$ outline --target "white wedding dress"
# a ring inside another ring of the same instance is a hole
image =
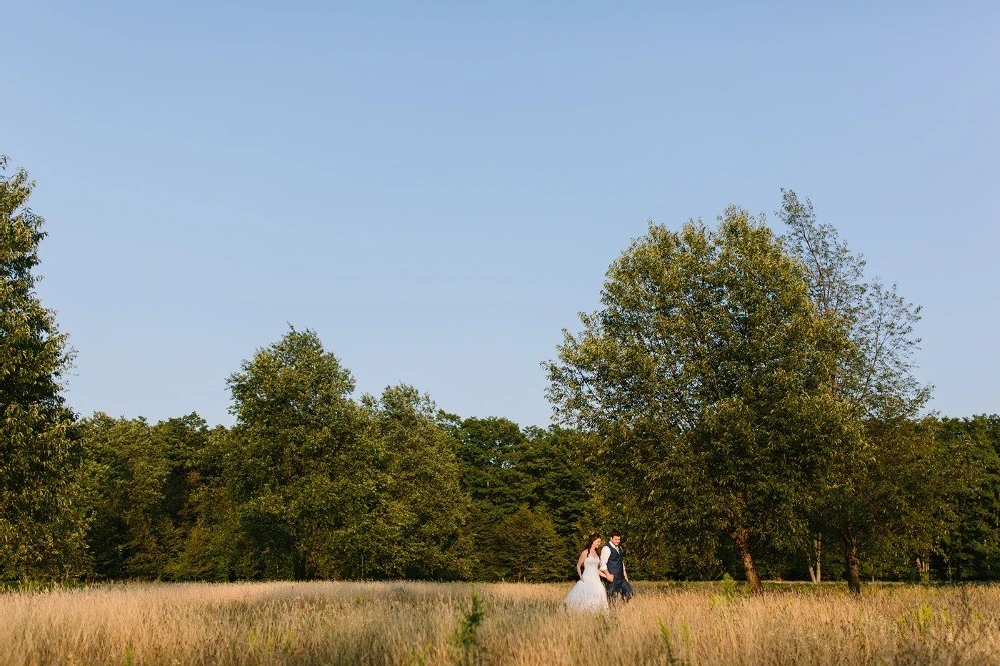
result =
[[[565,606],[570,610],[593,611],[601,611],[609,608],[607,593],[599,574],[600,557],[586,557],[582,577],[569,592],[564,602]]]

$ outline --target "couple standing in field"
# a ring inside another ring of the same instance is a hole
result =
[[[577,562],[577,571],[580,579],[568,594],[564,603],[568,609],[599,611],[609,608],[609,601],[619,597],[624,601],[630,600],[633,594],[626,572],[621,545],[621,534],[615,530],[610,536],[608,544],[601,547],[602,539],[599,534],[591,535]]]

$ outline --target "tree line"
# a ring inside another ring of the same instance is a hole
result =
[[[675,231],[655,223],[609,267],[599,311],[582,315],[580,332],[568,332],[547,369],[559,426],[523,428],[502,417],[464,418],[439,409],[428,395],[405,383],[358,398],[353,375],[311,330],[294,329],[251,355],[227,379],[235,425],[213,427],[195,413],[154,423],[99,414],[80,419],[61,396],[73,356],[67,338],[35,293],[43,220],[27,206],[33,185],[25,170],[8,171],[6,157],[0,161],[0,580],[212,580],[299,579],[568,580],[585,533],[616,528],[626,533],[630,573],[645,578],[712,579],[731,572],[759,591],[761,578],[846,581],[857,592],[864,578],[903,580],[992,580],[1000,569],[1000,416],[953,419],[923,413],[931,391],[912,376],[919,309],[897,294],[895,286],[865,279],[865,263],[792,192],[784,192],[780,214],[784,236],[736,206],[728,208],[713,227],[694,220]]]

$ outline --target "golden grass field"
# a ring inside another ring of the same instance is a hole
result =
[[[571,585],[308,582],[274,582],[245,584],[134,584],[5,593],[0,597],[0,665],[137,664],[159,665],[482,664],[524,665],[713,664],[1000,664],[1000,588],[981,586],[938,588],[911,586],[867,587],[861,600],[850,598],[842,585],[775,587],[761,598],[747,598],[715,584],[674,585],[638,583],[634,602],[597,616],[564,611],[560,603]],[[480,598],[481,622],[476,621],[472,596]]]

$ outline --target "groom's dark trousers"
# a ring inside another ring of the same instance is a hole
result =
[[[614,581],[605,584],[608,592],[609,601],[614,601],[616,596],[620,596],[623,601],[629,601],[633,595],[633,591],[629,582],[622,577],[620,578],[616,576]]]

